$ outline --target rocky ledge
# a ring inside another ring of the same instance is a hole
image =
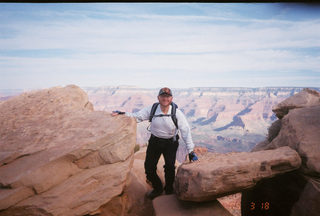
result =
[[[284,147],[274,150],[268,150],[256,152],[237,152],[225,154],[212,153],[208,152],[199,158],[199,162],[181,164],[177,172],[175,188],[176,188],[178,198],[182,200],[201,202],[213,200],[219,197],[239,192],[252,187],[260,180],[266,178],[270,178],[276,175],[294,170],[299,168],[301,164],[301,159],[297,152],[288,147]]]
[[[122,193],[133,162],[133,152],[136,139],[136,124],[134,120],[125,116],[111,117],[109,113],[94,110],[85,92],[75,85],[64,87],[58,87],[26,93],[12,98],[0,104],[0,215],[18,215],[22,213],[26,215],[82,215],[98,213],[101,206],[106,205]]]

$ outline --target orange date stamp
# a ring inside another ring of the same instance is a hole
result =
[[[270,209],[270,204],[269,202],[265,202],[257,203],[259,202],[255,203],[257,202],[251,202],[250,205],[250,210],[253,211],[257,209],[266,210],[266,211]]]

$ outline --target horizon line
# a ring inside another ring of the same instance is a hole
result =
[[[144,87],[132,85],[120,85],[114,86],[110,85],[94,86],[82,86],[74,84],[69,84],[67,85],[60,85],[43,88],[6,88],[0,89],[0,93],[2,91],[25,91],[40,90],[58,87],[66,87],[70,85],[74,85],[79,87],[80,88],[84,89],[91,88],[122,88],[141,89],[159,89],[163,87]],[[235,88],[242,89],[252,89],[271,88],[314,88],[319,89],[320,87],[312,86],[268,86],[252,87],[236,86],[238,87],[222,86],[212,86],[200,87],[195,86],[193,87],[170,87],[168,88],[175,89],[194,89],[198,88],[199,89],[214,88],[218,89],[219,88],[224,88],[237,89]]]

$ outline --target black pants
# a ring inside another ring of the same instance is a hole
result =
[[[147,180],[151,182],[154,189],[159,191],[163,191],[163,186],[161,181],[156,171],[158,162],[162,153],[165,161],[164,169],[165,173],[165,184],[166,182],[165,190],[172,190],[175,177],[175,168],[176,152],[179,144],[177,135],[177,141],[173,141],[173,138],[169,139],[164,139],[156,137],[151,134],[148,144],[146,155],[145,164],[144,162],[146,176]]]

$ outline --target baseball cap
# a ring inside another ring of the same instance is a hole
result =
[[[172,96],[172,92],[169,88],[165,87],[163,88],[161,88],[159,92],[158,96],[163,95],[167,95]]]

